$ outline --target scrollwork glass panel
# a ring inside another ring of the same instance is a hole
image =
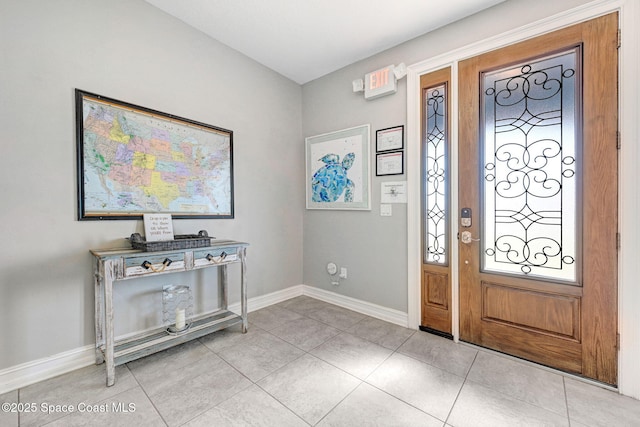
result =
[[[446,115],[446,85],[442,85],[426,90],[425,103],[425,134],[423,146],[423,226],[424,233],[423,242],[424,263],[448,264],[448,250],[447,246],[448,236],[448,223],[446,215],[447,195],[446,181],[448,160],[447,148]]]
[[[581,81],[577,49],[557,55],[484,74],[482,80],[484,134],[483,139],[483,231],[482,236],[483,270],[568,282],[576,282],[578,241],[576,233],[578,221],[576,206],[577,202],[578,156],[577,140],[580,109],[577,105]]]

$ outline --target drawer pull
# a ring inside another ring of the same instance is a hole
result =
[[[214,263],[222,262],[227,256],[227,253],[223,251],[223,252],[220,254],[218,262],[213,255],[209,254],[206,255],[206,259],[211,262]]]
[[[172,263],[172,259],[167,258],[162,262],[162,267],[157,269],[153,267],[152,263],[148,261],[144,261],[141,266],[146,269],[155,272],[160,272],[164,271],[166,267],[170,265]]]

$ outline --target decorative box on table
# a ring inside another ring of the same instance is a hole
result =
[[[207,247],[211,245],[212,241],[216,237],[209,237],[207,230],[200,230],[197,234],[175,235],[173,240],[157,241],[145,241],[143,237],[138,233],[133,233],[128,240],[129,240],[133,248],[149,252],[158,251],[187,249],[194,248]]]

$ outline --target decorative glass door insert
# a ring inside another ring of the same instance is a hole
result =
[[[483,198],[482,271],[538,277],[538,279],[577,283],[579,243],[577,228],[580,223],[577,212],[579,160],[578,133],[580,126],[580,82],[579,49],[572,49],[559,54],[485,73],[481,77],[482,88],[481,121],[484,125],[482,140],[483,183],[481,189]]]
[[[423,246],[424,262],[444,265],[448,264],[448,230],[447,211],[447,168],[448,162],[446,122],[446,85],[443,84],[426,90],[425,105],[425,135],[423,149],[423,193],[424,227]]]

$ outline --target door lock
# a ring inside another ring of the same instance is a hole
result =
[[[471,219],[472,217],[472,213],[471,208],[463,208],[462,207],[460,216],[461,226],[466,228],[471,227],[472,223]]]

